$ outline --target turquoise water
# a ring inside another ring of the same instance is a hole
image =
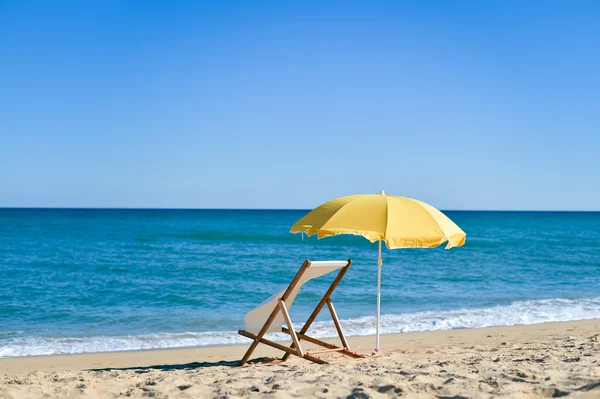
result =
[[[306,211],[244,210],[94,210],[0,209],[0,357],[239,343],[248,342],[234,332],[243,327],[243,315],[289,282],[304,259],[324,260],[353,258],[353,265],[332,299],[349,335],[374,334],[377,246],[360,237],[342,236],[319,240],[288,234],[289,228]],[[502,212],[446,212],[467,234],[467,244],[461,248],[383,250],[382,323],[384,333],[488,326],[600,317],[600,213]],[[329,276],[306,284],[290,311],[298,321],[306,317],[333,277]],[[336,335],[333,326],[323,316],[314,328],[315,336]]]

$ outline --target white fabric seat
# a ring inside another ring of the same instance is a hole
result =
[[[302,285],[311,280],[322,276],[348,265],[348,260],[344,261],[311,261],[310,266],[304,273],[290,294],[285,302],[288,309],[290,309]],[[273,295],[257,307],[249,312],[245,316],[245,330],[256,335],[261,330],[274,308],[278,306],[278,299],[282,297],[287,288],[287,287]],[[266,332],[281,332],[282,327],[285,322],[283,314],[279,313]]]

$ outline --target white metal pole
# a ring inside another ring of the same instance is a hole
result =
[[[380,332],[380,293],[381,279],[382,259],[381,255],[382,249],[382,243],[379,239],[378,252],[378,258],[377,293],[377,306],[376,329],[376,345],[375,352],[380,352],[380,336],[379,338]]]
[[[376,353],[380,352],[380,305],[381,283],[382,256],[382,243],[381,238],[378,243],[378,261],[377,296],[377,305],[376,328],[376,346],[375,351]],[[379,194],[381,195],[385,195],[385,193],[382,189]]]

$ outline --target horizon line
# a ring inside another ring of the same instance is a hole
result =
[[[309,211],[313,209],[309,208],[213,208],[209,207],[205,208],[167,207],[88,207],[84,206],[80,207],[69,207],[37,206],[33,207],[29,206],[0,206],[0,210],[133,210],[157,210],[190,211],[200,211],[204,210],[219,211]],[[545,209],[439,209],[443,212],[545,212],[568,213],[598,213],[600,210],[585,210]]]

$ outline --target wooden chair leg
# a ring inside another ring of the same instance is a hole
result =
[[[296,334],[284,301],[280,299],[278,302],[287,325],[291,336],[298,356],[302,358],[304,354],[303,353],[299,340]]]
[[[320,312],[327,301],[328,301],[332,294],[352,263],[350,259],[348,261],[348,265],[342,268],[330,286],[317,305],[313,311],[300,331],[300,334],[305,334],[317,316]],[[286,361],[290,355],[289,353],[285,353],[283,357],[282,356],[282,361]],[[291,345],[294,347],[294,344]]]
[[[253,351],[254,351],[259,342],[262,340],[264,335],[276,317],[278,312],[280,311],[280,307],[276,306],[258,334],[254,335],[242,330],[238,331],[239,334],[246,336],[254,340],[247,351],[244,356],[239,363],[239,367],[245,365]]]
[[[255,339],[250,346],[243,357],[239,363],[239,366],[242,366],[246,364],[249,358],[253,352],[260,341],[257,339]]]
[[[278,312],[282,309],[276,305],[271,314],[257,335],[253,337],[254,341],[253,342],[242,359],[239,363],[239,367],[245,365],[253,351],[254,351],[259,342],[262,340],[264,335],[276,317]],[[289,296],[308,267],[310,267],[310,262],[307,258],[303,263],[284,293],[281,298],[284,302]],[[241,331],[238,332],[243,335]]]
[[[333,305],[330,299],[327,299],[327,304],[333,320],[340,339],[343,347],[349,349],[349,346],[345,337],[340,323],[336,313]]]

